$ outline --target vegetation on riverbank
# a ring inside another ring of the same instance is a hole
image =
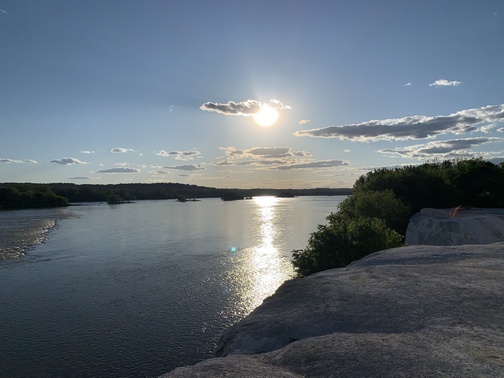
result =
[[[38,208],[67,206],[68,202],[66,198],[56,194],[48,187],[43,186],[39,187],[25,186],[9,186],[5,187],[0,187],[0,209]]]
[[[227,193],[231,192],[242,198],[267,195],[275,196],[287,193],[291,196],[346,195],[351,194],[352,190],[347,188],[339,189],[326,188],[304,189],[223,189],[176,183],[128,184],[94,185],[85,184],[81,185],[63,183],[45,184],[23,183],[5,183],[0,185],[0,209],[33,208],[44,207],[65,206],[69,203],[88,202],[100,202],[117,203],[130,202],[134,200],[175,199],[185,198],[186,200],[200,198],[226,198]],[[50,198],[53,194],[56,198]],[[27,200],[28,196],[32,199]]]
[[[391,169],[387,168],[377,169],[362,176],[355,182],[352,195],[343,201],[339,206],[338,211],[329,215],[327,225],[319,225],[318,230],[312,233],[305,249],[293,251],[293,261],[294,267],[299,276],[305,276],[322,270],[346,266],[353,261],[378,250],[401,246],[410,217],[423,208],[487,207],[504,208],[504,163],[497,165],[481,159],[460,160],[439,162]]]

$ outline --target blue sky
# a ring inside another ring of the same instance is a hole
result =
[[[481,157],[496,162],[504,161],[504,0],[368,1],[206,1],[0,0],[0,182],[65,182],[102,184],[129,182],[178,182],[208,186],[245,188],[268,187],[282,188],[351,187],[357,178],[371,169],[463,157]],[[274,109],[279,118],[269,128],[258,124],[254,115],[261,109]]]

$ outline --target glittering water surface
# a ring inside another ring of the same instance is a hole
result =
[[[209,198],[198,202],[150,201],[110,206],[97,204],[71,208],[76,217],[68,219],[57,210],[32,210],[0,213],[0,249],[5,250],[19,248],[24,251],[27,246],[43,243],[27,250],[26,255],[15,260],[0,262],[0,376],[11,377],[105,377],[147,377],[156,376],[182,365],[191,364],[213,355],[219,337],[225,329],[248,314],[293,274],[290,258],[292,250],[305,247],[309,236],[345,196],[285,198],[258,197],[251,200],[227,202]],[[47,234],[57,221],[59,227]],[[31,233],[36,236],[25,239]]]
[[[18,258],[24,255],[29,248],[44,242],[50,230],[55,227],[58,220],[71,218],[75,215],[67,210],[55,209],[41,209],[36,211],[32,210],[0,211],[0,261],[8,260]]]

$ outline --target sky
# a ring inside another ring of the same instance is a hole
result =
[[[425,0],[419,1],[223,0],[119,0],[0,0],[0,182],[18,182],[94,184],[176,182],[222,188],[350,188],[358,177],[376,168],[405,166],[450,159],[480,157],[498,164],[504,160],[504,0]]]

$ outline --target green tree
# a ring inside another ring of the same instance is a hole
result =
[[[350,219],[366,217],[367,218],[374,218],[383,219],[388,227],[393,229],[402,234],[405,233],[410,217],[410,207],[404,204],[398,197],[397,199],[391,189],[380,191],[357,191],[352,195],[339,204],[338,211],[329,215],[327,219],[332,223],[336,223],[337,218],[345,218]]]
[[[402,245],[402,236],[387,226],[384,220],[373,218],[362,218],[350,219],[341,217],[332,219],[332,223],[328,225],[319,225],[317,231],[311,234],[306,249],[293,251],[293,264],[298,276],[306,276],[310,274],[328,269],[342,267],[373,252]]]

